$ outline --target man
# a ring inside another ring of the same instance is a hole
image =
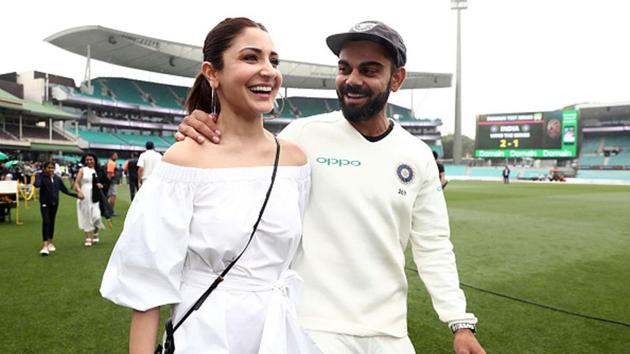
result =
[[[445,176],[445,170],[444,165],[438,160],[439,154],[435,151],[433,151],[433,155],[435,159],[438,170],[439,175],[439,179],[442,187],[444,189],[448,183]]]
[[[367,21],[356,25],[348,32],[327,37],[328,47],[339,57],[336,87],[343,114],[337,112],[298,120],[285,128],[280,136],[297,142],[305,151],[312,165],[312,193],[304,215],[302,251],[293,265],[303,278],[305,287],[298,312],[302,324],[324,353],[393,353],[402,354],[415,353],[407,333],[407,283],[404,270],[406,245],[411,239],[414,259],[440,319],[448,324],[454,333],[454,348],[457,353],[485,353],[474,336],[476,317],[466,311],[466,300],[461,290],[449,235],[448,215],[435,161],[428,146],[409,134],[385,115],[385,107],[390,91],[398,91],[405,79],[406,48],[398,33],[381,22]],[[185,119],[180,131],[201,142],[197,129],[215,142],[219,140],[213,120],[207,113],[196,111]]]
[[[116,171],[117,164],[116,163],[118,156],[116,152],[113,152],[107,162],[106,167],[106,174],[109,181],[109,187],[107,193],[108,201],[110,205],[113,212],[112,216],[116,216],[115,210],[115,206],[117,191],[117,185],[119,182],[117,178]]]
[[[129,185],[130,195],[132,202],[135,196],[138,186],[138,162],[137,153],[133,152],[130,159],[126,162],[124,166],[124,170],[127,176],[127,180]]]
[[[504,184],[509,184],[509,180],[510,170],[508,166],[506,164],[502,172],[502,175]]]
[[[39,188],[40,194],[39,200],[40,202],[40,210],[42,218],[42,230],[43,246],[39,253],[45,257],[51,252],[57,251],[53,243],[54,230],[56,215],[59,203],[59,191],[76,198],[83,199],[67,189],[61,178],[55,174],[55,164],[52,162],[46,162],[43,166],[43,171],[36,175],[35,187]]]
[[[138,160],[137,167],[138,165],[138,176],[139,188],[152,173],[154,169],[157,164],[161,159],[162,155],[154,150],[154,143],[151,141],[147,141],[145,145],[146,151],[141,154]]]

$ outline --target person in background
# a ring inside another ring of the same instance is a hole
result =
[[[510,169],[509,168],[506,164],[504,168],[502,171],[502,175],[504,184],[509,184]]]
[[[36,175],[35,187],[39,188],[39,193],[40,211],[42,218],[42,233],[43,245],[40,254],[44,256],[49,255],[50,252],[55,252],[56,248],[53,242],[56,215],[59,204],[59,191],[65,194],[82,200],[85,196],[79,196],[75,193],[69,191],[59,176],[55,174],[55,164],[51,161],[43,163],[43,171]]]
[[[99,231],[104,228],[101,218],[101,214],[98,201],[95,197],[97,192],[94,188],[104,189],[104,185],[99,177],[99,168],[97,164],[97,157],[89,152],[81,160],[82,167],[78,172],[74,187],[77,192],[79,199],[77,202],[77,212],[79,228],[84,231],[85,235],[84,246],[89,247],[99,242]]]
[[[136,152],[132,152],[131,157],[125,164],[123,168],[127,177],[127,181],[129,186],[131,200],[133,200],[138,189],[138,156]]]
[[[435,159],[438,169],[440,182],[443,189],[445,188],[448,183],[445,176],[445,170],[444,166],[438,159],[439,154],[435,151],[433,151],[433,155]]]
[[[118,154],[115,152],[113,152],[107,162],[106,167],[106,174],[109,181],[109,187],[107,193],[108,201],[111,207],[112,211],[114,211],[113,216],[117,215],[115,212],[115,205],[117,194],[117,186],[119,183],[118,177],[116,173],[117,166],[116,161],[118,158]]]
[[[154,150],[154,143],[151,141],[147,141],[145,145],[146,151],[141,154],[138,160],[137,167],[138,165],[138,186],[140,187],[149,177],[152,173],[155,167],[161,159],[162,155]]]

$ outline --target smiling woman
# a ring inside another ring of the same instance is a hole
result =
[[[278,68],[278,55],[264,26],[243,17],[223,20],[207,36],[203,47],[204,61],[187,101],[188,110],[213,115],[222,132],[221,144],[199,144],[189,139],[173,144],[133,201],[122,233],[113,252],[103,278],[101,293],[113,302],[133,309],[130,336],[130,353],[150,353],[156,341],[160,305],[174,304],[171,325],[167,325],[165,348],[177,348],[177,353],[289,354],[294,353],[321,353],[298,324],[294,305],[302,279],[289,267],[299,249],[302,230],[301,220],[310,188],[310,167],[304,153],[294,144],[279,140],[263,128],[262,115],[272,110],[275,97],[282,83],[282,76]]]

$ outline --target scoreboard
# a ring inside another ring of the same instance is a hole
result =
[[[543,158],[575,158],[577,150],[578,122],[578,113],[574,110],[564,110],[560,111],[478,115],[477,120],[475,146],[475,157],[486,158],[516,158],[520,157]]]

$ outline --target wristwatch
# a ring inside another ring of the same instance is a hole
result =
[[[476,325],[472,323],[455,323],[449,326],[449,327],[453,333],[456,333],[458,330],[463,329],[470,329],[475,336],[477,333],[476,329]]]

